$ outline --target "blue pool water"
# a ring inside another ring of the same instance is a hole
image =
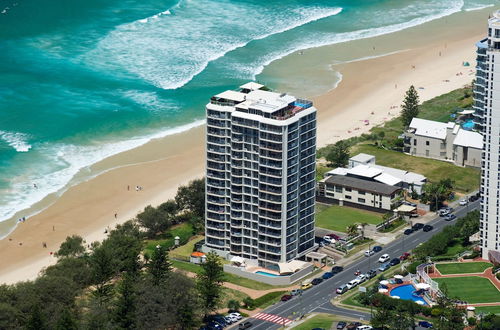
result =
[[[468,120],[462,124],[462,128],[466,130],[472,130],[474,127],[474,123],[472,119],[471,119],[469,120]]]
[[[256,274],[265,275],[265,276],[276,277],[281,275],[278,275],[262,271],[257,271]]]
[[[427,306],[427,302],[421,297],[415,294],[414,295],[415,289],[416,290],[414,286],[410,284],[406,285],[403,285],[391,290],[390,293],[391,296],[399,296],[401,299],[406,300],[411,300],[416,302],[418,301],[422,301]]]

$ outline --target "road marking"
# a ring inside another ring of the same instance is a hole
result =
[[[252,318],[260,319],[261,320],[278,324],[286,326],[293,322],[293,320],[292,320],[278,315],[265,313],[260,312],[252,316]]]

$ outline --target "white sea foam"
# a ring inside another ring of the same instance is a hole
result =
[[[197,120],[188,124],[137,137],[125,141],[111,142],[96,141],[95,145],[83,146],[64,144],[45,144],[37,145],[37,149],[46,156],[52,167],[57,163],[58,169],[44,168],[44,164],[37,164],[38,172],[20,177],[12,178],[9,189],[2,191],[2,203],[0,203],[0,221],[8,219],[21,210],[27,209],[43,199],[48,195],[54,193],[59,195],[72,185],[91,178],[90,173],[81,172],[89,170],[90,166],[106,158],[143,145],[152,140],[183,132],[203,124],[206,120]],[[80,181],[71,180],[78,174]],[[94,176],[101,173],[93,173]]]
[[[184,1],[178,4],[173,12],[163,15],[158,14],[135,22],[119,26],[99,42],[95,49],[85,54],[84,60],[91,65],[114,69],[118,72],[127,71],[163,89],[176,89],[185,85],[206,68],[209,63],[222,57],[229,52],[246,45],[252,41],[266,38],[304,25],[314,21],[339,14],[343,9],[336,7],[320,7],[290,8],[284,7],[280,10],[273,7],[258,6],[245,3],[235,3],[228,1],[203,0],[194,2]],[[208,13],[217,13],[217,19]]]
[[[406,22],[379,27],[335,34],[323,33],[318,33],[313,36],[310,35],[305,38],[300,38],[280,50],[268,54],[260,58],[255,62],[248,65],[246,71],[251,73],[248,79],[255,79],[258,74],[262,73],[265,67],[273,62],[293,53],[298,51],[321,47],[355,40],[370,38],[392,33],[413,27],[438,19],[448,16],[460,11],[464,3],[462,0],[451,2],[448,7],[439,12],[412,19]]]
[[[0,138],[13,148],[18,152],[28,152],[32,147],[28,142],[29,136],[30,135],[22,133],[16,132],[9,132],[0,130]]]
[[[492,7],[495,5],[493,4],[486,4],[488,5],[476,6],[478,7],[465,8],[464,10],[468,12],[470,11],[474,11],[481,10],[487,8]]]

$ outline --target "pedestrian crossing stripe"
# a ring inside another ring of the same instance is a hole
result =
[[[252,316],[254,318],[266,321],[275,323],[277,324],[286,326],[293,322],[293,320],[277,315],[265,313],[260,312]]]

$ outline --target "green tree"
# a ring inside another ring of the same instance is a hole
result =
[[[351,224],[346,227],[346,231],[349,237],[350,236],[354,236],[358,235],[358,229],[356,224]]]
[[[413,118],[417,117],[419,112],[419,97],[417,92],[413,85],[408,89],[405,95],[402,106],[401,115],[401,119],[405,127],[409,126]]]
[[[136,216],[136,220],[138,224],[146,230],[146,234],[148,238],[153,238],[157,235],[166,231],[171,225],[171,218],[167,217],[164,212],[149,205],[144,209],[145,210]]]
[[[71,235],[73,236],[68,236],[64,242],[61,245],[59,249],[55,254],[59,257],[70,257],[78,256],[84,253],[85,252],[85,248],[83,245],[83,238],[77,235]]]
[[[228,301],[227,304],[228,309],[234,311],[238,311],[240,307],[240,302],[238,300],[232,299]]]
[[[333,145],[329,151],[325,158],[330,164],[330,166],[337,167],[343,167],[347,166],[350,154],[350,146],[348,142],[344,140],[340,140]]]
[[[165,282],[168,277],[170,273],[172,268],[168,256],[168,252],[166,247],[159,245],[154,250],[150,259],[147,264],[147,271],[151,278],[154,285],[159,285]]]
[[[27,323],[25,327],[26,330],[41,330],[48,329],[44,318],[42,314],[38,305],[36,305],[32,307]]]
[[[125,273],[121,282],[118,288],[119,297],[118,298],[115,305],[114,318],[115,323],[122,329],[132,329],[136,328],[136,294],[134,286],[134,276],[127,273]]]
[[[77,330],[78,328],[78,324],[76,320],[69,309],[65,308],[62,312],[57,322],[56,326],[56,330]]]
[[[91,271],[91,275],[92,283],[95,285],[96,289],[94,293],[98,299],[99,302],[102,303],[108,299],[111,295],[111,284],[109,283],[111,279],[115,273],[111,251],[101,246],[96,246],[93,251],[92,255],[90,256],[89,261]]]
[[[197,277],[197,285],[205,315],[206,315],[215,310],[220,306],[222,295],[222,285],[224,278],[224,274],[222,262],[219,256],[212,252],[207,254],[205,263],[201,265],[201,270]]]
[[[253,308],[255,304],[254,299],[251,299],[253,298],[247,296],[247,297],[244,298],[242,302],[246,309],[251,309]]]
[[[176,204],[178,205],[179,209],[186,212],[190,212],[199,217],[205,217],[205,178],[191,181],[188,185],[179,187],[175,199]]]

